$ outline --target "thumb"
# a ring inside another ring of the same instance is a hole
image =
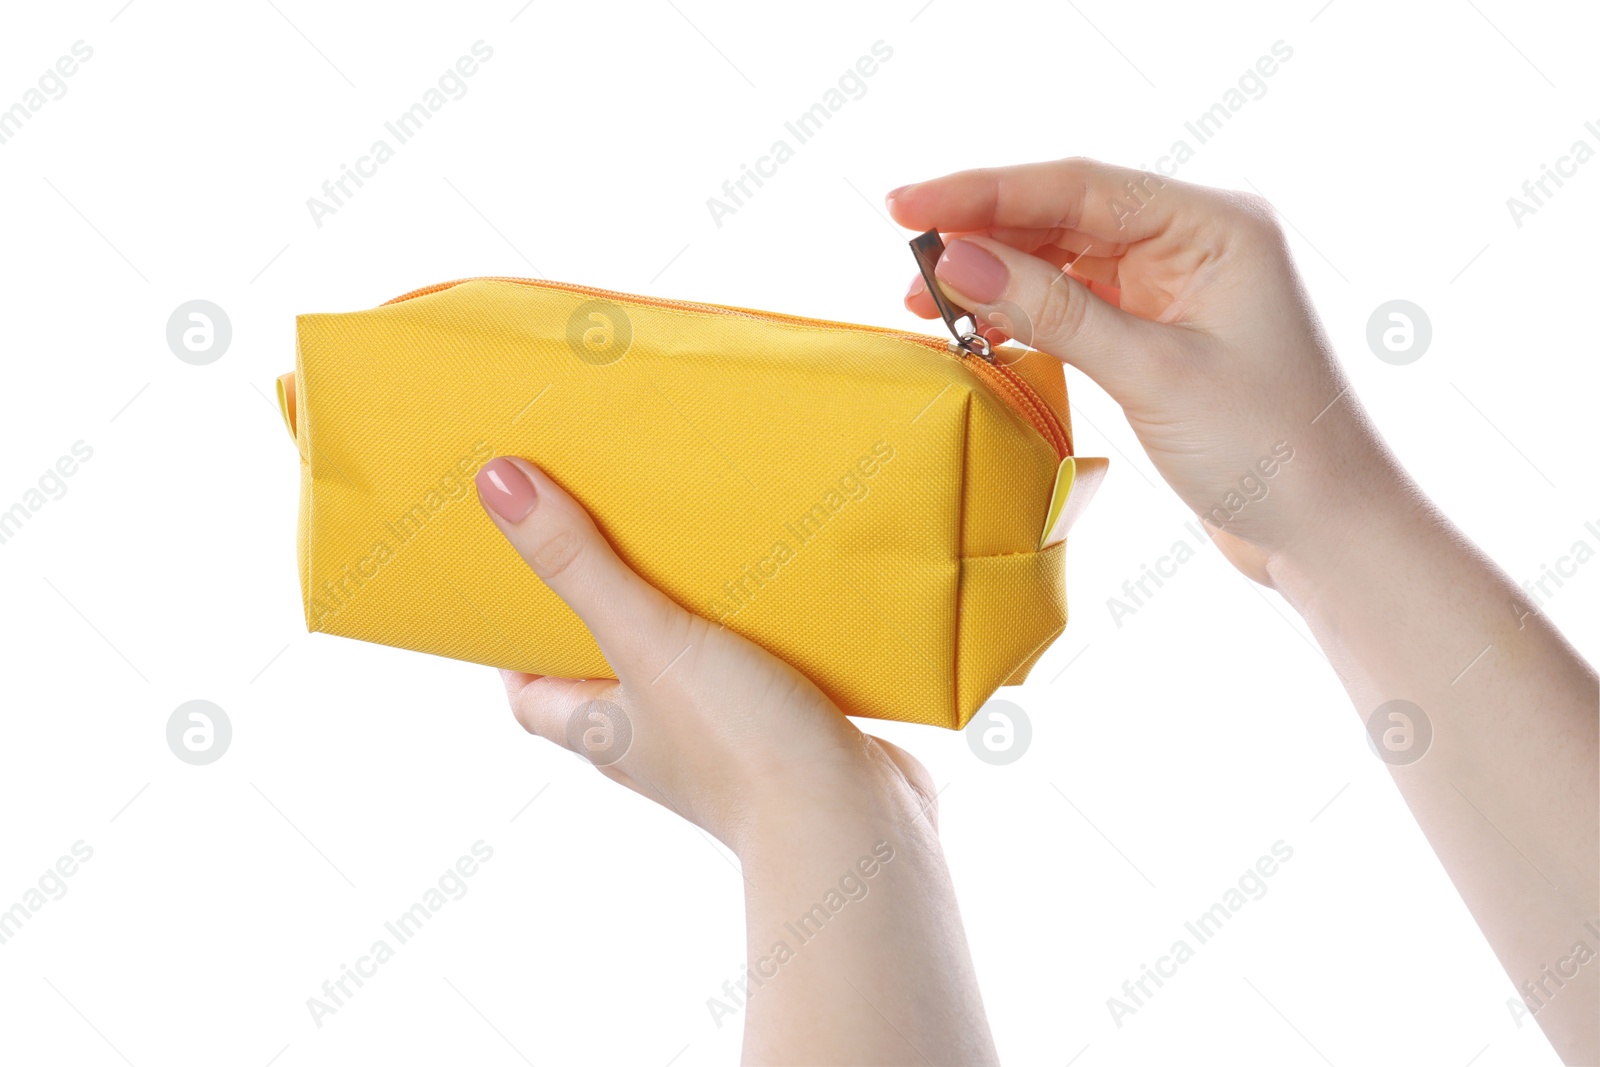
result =
[[[573,610],[590,631],[620,681],[658,660],[685,612],[675,603],[641,578],[618,557],[582,506],[538,468],[520,458],[500,457],[489,461],[475,478],[479,498],[489,516],[538,577]]]
[[[1078,367],[1121,402],[1124,387],[1141,375],[1139,358],[1167,339],[1161,326],[1123,311],[1090,292],[1089,288],[1049,263],[996,240],[982,237],[965,237],[951,241],[936,265],[936,279],[950,298],[1015,339]]]

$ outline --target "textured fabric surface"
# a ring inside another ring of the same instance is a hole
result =
[[[1059,459],[1038,429],[940,342],[910,335],[743,312],[669,306],[501,280],[472,280],[363,312],[300,316],[292,425],[302,462],[299,560],[308,629],[540,674],[607,678],[610,670],[583,624],[518,558],[474,500],[473,474],[496,454],[527,457],[578,498],[625,561],[682,606],[744,635],[802,671],[849,714],[961,728],[998,685],[1018,682],[1065,625],[1064,543],[1036,551]],[[1002,352],[1064,424],[1068,411],[1061,365],[1047,356]]]

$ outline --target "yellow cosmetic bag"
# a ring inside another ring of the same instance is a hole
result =
[[[1064,534],[1104,474],[1105,460],[1073,459],[1062,365],[1052,357],[1009,347],[978,355],[943,339],[885,329],[519,279],[481,278],[420,288],[372,310],[298,317],[296,372],[279,379],[279,401],[301,457],[298,561],[308,629],[537,674],[595,678],[613,675],[583,622],[524,565],[477,504],[472,476],[495,455],[525,456],[580,500],[623,560],[687,610],[721,623],[797,667],[848,714],[961,728],[999,685],[1018,684],[1065,625]]]

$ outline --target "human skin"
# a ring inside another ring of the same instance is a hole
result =
[[[1504,576],[1429,502],[1386,447],[1350,390],[1266,202],[1079,160],[951,175],[895,190],[887,200],[895,220],[915,231],[937,228],[950,239],[936,276],[948,296],[1000,330],[1078,367],[1120,403],[1152,462],[1189,508],[1213,523],[1215,544],[1245,574],[1277,589],[1305,616],[1363,718],[1394,697],[1419,704],[1434,726],[1432,745],[1418,762],[1390,768],[1405,800],[1515,984],[1545,982],[1535,1018],[1567,1063],[1600,1063],[1600,961],[1556,987],[1549,978],[1599,913],[1596,864],[1600,833],[1600,687],[1592,670]],[[478,491],[491,517],[536,573],[586,621],[618,679],[584,681],[505,673],[508,698],[525,729],[570,748],[568,724],[590,700],[612,701],[632,726],[632,746],[601,772],[675,811],[727,843],[744,867],[748,956],[755,969],[791,923],[880,841],[895,849],[868,886],[760,985],[744,1013],[747,1063],[993,1063],[994,1051],[937,832],[931,782],[911,756],[858,730],[800,674],[728,631],[682,610],[626,568],[572,497],[525,460],[500,458],[479,473]],[[1214,510],[1280,441],[1295,452],[1275,473],[1272,493],[1231,515]],[[916,281],[905,299],[914,312],[933,318],[933,298]]]
[[[590,757],[585,726],[632,733],[620,759],[610,747],[597,762],[603,774],[679,814],[724,842],[738,857],[745,883],[748,967],[764,977],[744,1008],[744,1059],[751,1064],[997,1063],[952,886],[936,833],[935,791],[924,767],[898,747],[860,732],[807,678],[741,637],[681,608],[621,562],[580,505],[543,472],[521,458],[496,458],[477,475],[477,488],[488,514],[535,573],[583,619],[618,678],[580,681],[502,671],[513,712],[527,730]],[[848,903],[800,937],[790,929],[847,876]],[[775,962],[773,947],[782,940],[792,954]],[[728,991],[714,991],[724,1003],[738,1003]]]
[[[1212,190],[1081,159],[962,173],[896,189],[886,202],[901,226],[951,235],[935,276],[945,295],[995,328],[1079,368],[1118,401],[1154,466],[1189,507],[1208,521],[1218,548],[1244,574],[1279,591],[1305,618],[1363,720],[1391,699],[1419,705],[1433,726],[1432,746],[1415,762],[1390,768],[1400,792],[1496,954],[1559,1055],[1568,1063],[1600,1063],[1600,962],[1575,963],[1575,946],[1594,943],[1583,923],[1600,919],[1600,685],[1594,671],[1511,581],[1448,520],[1401,467],[1356,399],[1305,292],[1270,205],[1256,196]],[[1237,510],[1217,507],[1280,441],[1293,449],[1293,461],[1278,467],[1271,495]],[[908,308],[934,318],[934,301],[919,277],[905,296]]]

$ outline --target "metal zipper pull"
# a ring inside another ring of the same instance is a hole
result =
[[[977,355],[990,363],[994,362],[991,345],[978,331],[980,323],[975,314],[951,303],[938,286],[935,275],[935,267],[945,248],[938,231],[934,229],[921,234],[909,243],[927,288],[954,339],[948,343],[951,351],[966,355]],[[964,329],[959,325],[963,318],[971,324]]]

